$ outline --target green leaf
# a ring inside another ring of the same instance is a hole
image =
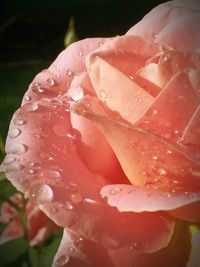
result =
[[[74,24],[74,20],[72,16],[69,21],[68,29],[66,34],[64,38],[64,47],[67,47],[72,43],[78,40],[76,33]]]
[[[0,152],[3,154],[5,154],[5,148],[4,150],[5,147],[3,139],[1,135],[0,136]]]
[[[50,267],[52,265],[53,259],[55,255],[62,238],[62,231],[59,231],[59,232],[51,236],[43,245],[40,249],[40,258],[43,265],[40,267]],[[41,266],[37,266],[35,267],[39,267]]]
[[[9,200],[9,197],[13,195],[17,192],[18,192],[14,186],[6,179],[2,179],[4,180],[0,180],[0,204],[1,204],[7,200]]]
[[[31,267],[43,267],[42,264],[42,262],[41,262],[39,253],[37,249],[33,247],[29,247],[29,256]]]
[[[2,265],[5,264],[6,266],[10,263],[14,262],[16,260],[28,249],[28,245],[27,241],[23,238],[19,238],[14,240],[4,243],[6,244],[0,245],[0,260]]]

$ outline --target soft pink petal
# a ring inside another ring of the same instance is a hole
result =
[[[175,141],[179,140],[182,136],[185,128],[189,122],[191,117],[196,109],[200,103],[200,96],[193,87],[186,73],[180,72],[172,78],[166,86],[157,97],[145,114],[136,122],[136,126],[150,130],[165,137]]]
[[[154,98],[125,75],[117,69],[113,67],[100,57],[98,56],[92,58],[90,63],[89,70],[89,75],[95,91],[99,99],[105,102],[108,107],[114,111],[118,112],[123,118],[132,123],[134,123],[138,118],[152,102]]]
[[[194,1],[173,1],[165,3],[160,5],[155,8],[144,17],[140,22],[135,25],[128,31],[127,35],[134,35],[142,37],[149,41],[166,46],[170,46],[177,50],[183,50],[198,51],[200,44],[200,39],[198,27],[195,26],[199,24],[200,18],[198,11],[200,10],[198,0]]]
[[[100,266],[109,267],[114,267],[111,260],[108,255],[106,249],[101,246],[83,238],[75,233],[66,228],[65,228],[63,233],[63,237],[61,243],[55,256],[54,259],[52,267],[60,267],[65,265],[63,264],[71,264],[75,267],[102,267]]]
[[[196,173],[200,171],[198,159],[192,158],[192,155],[179,146],[173,144],[158,136],[153,134],[148,131],[122,123],[103,117],[106,114],[98,115],[91,109],[83,110],[83,104],[79,103],[75,109],[80,115],[84,116],[93,121],[96,122],[100,129],[103,131],[120,162],[123,169],[130,181],[134,184],[142,185],[147,184],[151,184],[167,191],[177,190],[178,191],[189,191],[196,192],[200,190],[200,181]]]
[[[136,212],[145,212],[143,211],[151,212],[171,210],[193,203],[200,201],[200,192],[196,193],[190,192],[186,194],[183,192],[169,192],[163,191],[157,188],[157,189],[149,187],[139,187],[132,185],[125,185],[119,184],[117,185],[108,185],[102,188],[101,193],[102,197],[107,197],[108,204],[112,206],[117,207],[119,211],[123,212],[127,212],[131,211]]]
[[[99,44],[103,44],[110,39],[108,38],[90,38],[74,43],[62,52],[61,52],[57,58],[47,70],[44,70],[35,77],[33,81],[30,85],[28,90],[24,97],[22,104],[32,101],[38,100],[42,98],[52,98],[66,93],[74,77],[86,70],[85,65],[85,58],[89,52],[90,53],[98,48]]]
[[[181,143],[185,145],[190,149],[193,149],[199,153],[200,151],[200,104],[192,116],[187,127],[186,127],[182,138]],[[200,176],[200,172],[195,175]]]

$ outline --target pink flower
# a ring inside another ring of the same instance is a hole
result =
[[[31,246],[37,245],[44,241],[51,234],[57,230],[58,228],[41,210],[30,201],[26,204],[25,213],[25,217],[26,221],[22,222],[20,216],[18,209],[22,209],[23,205],[23,201],[20,194],[16,194],[9,198],[11,202],[17,207],[12,206],[10,203],[4,202],[1,207],[0,218],[0,224],[6,224],[6,227],[2,233],[0,237],[0,244],[3,244],[11,240],[22,237],[25,234],[24,231],[27,231],[27,235],[29,242]],[[27,230],[23,229],[23,227],[27,227]],[[25,222],[27,225],[22,226]]]
[[[199,162],[200,152],[200,104],[199,85],[200,57],[199,53],[200,41],[198,27],[200,20],[198,1],[184,1],[176,0],[159,6],[152,11],[125,35],[120,37],[88,39],[75,43],[61,53],[51,66],[36,76],[24,97],[21,108],[15,113],[10,125],[6,147],[7,155],[2,166],[7,176],[19,190],[27,193],[54,222],[65,229],[61,244],[54,261],[54,266],[63,266],[72,260],[78,266],[84,262],[85,266],[108,266],[127,267],[135,265],[140,266],[163,266],[171,249],[171,242],[177,218],[196,222],[200,220],[199,210],[200,206],[200,166]],[[183,247],[178,255],[177,266],[184,266],[188,251]],[[189,242],[186,235],[183,243]],[[185,225],[184,232],[187,236],[187,229]]]

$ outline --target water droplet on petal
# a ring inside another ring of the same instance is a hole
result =
[[[20,118],[16,118],[15,120],[14,118],[14,124],[17,125],[23,125],[27,122],[25,120]]]
[[[38,104],[34,102],[29,104],[24,105],[25,110],[28,112],[33,112],[37,110],[39,106],[38,105]]]
[[[104,99],[108,96],[107,95],[105,91],[104,90],[100,90],[99,92],[99,96]]]
[[[64,256],[60,256],[56,261],[55,264],[57,267],[61,267],[65,266],[65,263],[66,265],[69,260],[69,256],[62,255]]]
[[[172,152],[169,148],[167,151],[168,154],[172,154]]]
[[[132,81],[134,78],[131,74],[129,77]]]
[[[50,78],[46,78],[48,79],[46,81],[48,85],[52,87],[56,85],[54,84],[56,84],[54,79]]]
[[[7,153],[10,154],[8,153],[18,154],[22,154],[26,152],[28,148],[26,145],[22,144],[15,144],[8,146],[6,150]]]
[[[163,168],[161,167],[157,169],[158,174],[161,175],[166,175],[167,173],[167,171]]]
[[[6,157],[3,162],[4,165],[8,165],[15,162],[16,160],[17,159],[11,156],[6,156]]]
[[[34,174],[36,171],[37,170],[29,169],[27,171],[28,174]]]
[[[79,55],[82,56],[83,56],[83,52],[79,52]]]
[[[70,70],[68,70],[67,73],[70,77],[71,76],[73,75],[73,72]]]
[[[31,99],[31,97],[27,95],[24,96],[24,101],[30,101]]]
[[[159,112],[155,109],[153,111],[154,116],[155,115]]]
[[[40,83],[33,83],[32,87],[32,91],[37,94],[38,93],[43,93],[44,91],[44,89],[42,88]]]
[[[78,101],[84,97],[84,93],[82,88],[80,87],[82,86],[76,86],[78,87],[73,87],[70,91],[69,93],[72,99],[72,100],[77,101]]]
[[[37,184],[33,185],[30,196],[31,199],[37,203],[40,204],[53,201],[52,200],[54,195],[53,192],[52,188],[48,185],[44,183],[42,184]]]
[[[9,128],[8,136],[11,138],[15,138],[20,135],[21,131],[20,129],[16,128],[11,128],[10,130]]]
[[[72,204],[68,201],[66,201],[65,206],[66,209],[69,210],[73,210],[74,208]]]
[[[80,192],[76,192],[72,194],[71,197],[71,201],[75,204],[80,204],[83,200],[83,196]]]

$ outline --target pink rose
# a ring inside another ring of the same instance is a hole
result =
[[[76,266],[113,266],[117,267],[146,266],[170,266],[170,256],[177,233],[177,218],[193,222],[200,222],[200,160],[200,97],[199,93],[200,83],[200,57],[199,52],[200,42],[198,26],[200,22],[199,1],[183,1],[177,0],[160,5],[151,12],[125,35],[120,37],[87,39],[73,44],[61,53],[51,66],[37,75],[31,84],[23,100],[21,108],[16,111],[11,122],[6,145],[7,155],[1,167],[7,176],[18,189],[27,193],[54,222],[65,229],[62,242],[55,257],[53,266],[66,266],[72,262]],[[176,266],[184,266],[188,256],[188,225],[183,223],[182,238],[183,245],[178,247]]]
[[[27,202],[25,211],[27,232],[29,243],[32,246],[37,245],[44,241],[51,234],[57,230],[58,228],[39,208],[29,201]],[[20,194],[16,194],[9,198],[16,207],[15,209],[10,203],[4,202],[1,207],[0,214],[0,224],[7,224],[5,229],[0,236],[0,244],[3,244],[11,240],[22,237],[25,233],[23,227],[19,214],[16,208],[22,208],[23,204],[23,201]]]

